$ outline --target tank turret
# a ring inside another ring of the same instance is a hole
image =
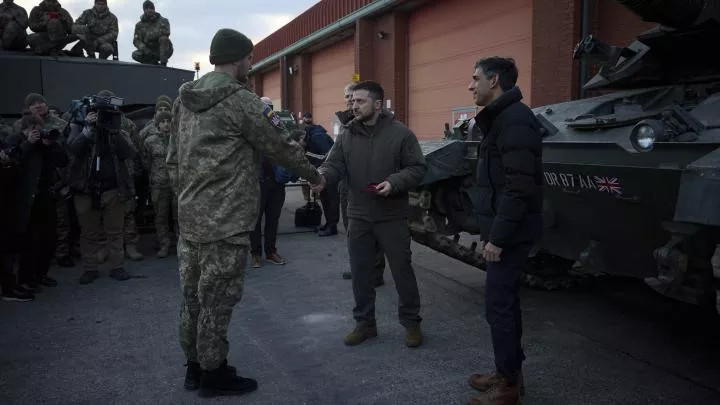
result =
[[[714,50],[716,40],[720,35],[720,7],[716,1],[694,0],[677,1],[669,0],[616,0],[645,21],[658,23],[658,26],[638,36],[636,40],[627,46],[616,46],[605,44],[593,35],[589,35],[579,42],[573,54],[574,59],[583,59],[601,64],[598,73],[584,85],[585,90],[602,88],[623,89],[648,87],[680,83],[692,83],[720,77],[720,59]]]

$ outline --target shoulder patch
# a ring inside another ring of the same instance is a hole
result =
[[[285,129],[285,128],[278,114],[274,111],[268,106],[266,104],[263,114],[268,120],[270,124],[280,129]]]

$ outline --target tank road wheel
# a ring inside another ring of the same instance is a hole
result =
[[[556,256],[543,251],[540,251],[529,259],[530,266],[522,276],[522,285],[531,289],[548,291],[559,290],[567,290],[588,284],[598,278],[598,274],[581,271],[575,268],[575,261]]]
[[[672,235],[667,244],[657,249],[653,253],[657,263],[658,275],[644,280],[647,285],[657,292],[667,297],[691,304],[710,307],[720,312],[720,293],[718,289],[718,280],[720,275],[713,267],[713,257],[717,247],[716,239],[712,228],[698,226],[692,224],[668,223],[663,225]]]

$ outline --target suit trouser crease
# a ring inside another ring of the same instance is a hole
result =
[[[286,196],[285,186],[269,179],[265,179],[261,184],[261,200],[259,216],[254,229],[250,234],[251,252],[254,255],[261,255],[264,246],[265,255],[269,255],[277,252],[276,244],[280,217],[282,212]],[[262,225],[264,217],[264,232],[262,232]],[[261,241],[264,235],[264,243]]]
[[[349,218],[348,247],[352,277],[352,284],[355,303],[353,314],[358,326],[371,325],[375,324],[375,300],[376,296],[374,284],[378,273],[376,256],[378,246],[384,251],[394,280],[399,299],[398,316],[401,324],[406,327],[418,326],[422,320],[419,314],[421,305],[417,281],[414,270],[412,266],[410,245],[411,241],[409,229],[406,220],[396,220],[374,223],[353,218]]]
[[[329,227],[336,227],[340,219],[340,197],[337,185],[331,185],[324,188],[320,195],[323,211],[325,218],[325,224]]]
[[[23,236],[23,242],[20,249],[18,280],[22,285],[32,283],[39,278],[47,275],[54,255],[56,236],[56,203],[50,196],[43,196],[39,193],[34,199],[26,231]]]
[[[241,244],[234,240],[224,240],[208,243],[197,243],[183,239],[181,234],[178,244],[178,254],[180,266],[180,278],[183,295],[179,327],[180,343],[188,361],[198,362],[203,370],[213,370],[218,368],[227,357],[229,346],[227,334],[234,306],[241,301],[244,284],[244,278],[248,251],[247,234]]]
[[[106,246],[111,269],[123,268],[123,246],[125,215],[125,203],[119,198],[118,189],[102,192],[100,200],[100,210],[92,209],[92,198],[88,195],[76,194],[74,199],[78,220],[81,230],[80,243],[83,266],[86,271],[97,271],[100,265],[98,254]],[[103,240],[103,234],[107,240],[107,245]]]
[[[519,294],[521,273],[525,270],[531,246],[523,245],[515,247],[508,247],[503,250],[500,262],[488,262],[487,267],[485,297],[486,305],[486,317],[490,327],[497,372],[514,382],[525,359],[525,355],[522,346],[522,318]]]

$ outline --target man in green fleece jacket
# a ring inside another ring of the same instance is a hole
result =
[[[345,338],[345,344],[353,346],[377,335],[375,312],[374,260],[378,246],[385,252],[396,286],[399,297],[399,321],[407,330],[406,343],[407,347],[419,347],[422,343],[419,291],[411,261],[410,234],[408,223],[409,210],[408,191],[418,186],[428,168],[416,136],[391,114],[383,110],[384,91],[377,82],[367,81],[356,85],[353,91],[352,104],[354,119],[347,123],[338,137],[326,160],[319,169],[326,181],[313,189],[319,192],[325,184],[334,184],[340,179],[346,179],[349,192],[348,207],[349,228],[348,233],[348,245],[355,307],[352,311],[357,325]]]

